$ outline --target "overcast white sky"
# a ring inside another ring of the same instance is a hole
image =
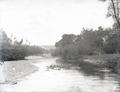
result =
[[[84,27],[87,28],[96,28],[99,26],[107,27],[111,27],[113,22],[111,18],[106,18],[107,7],[107,3],[100,2],[97,0],[0,0],[0,28],[4,29],[7,32],[8,36],[11,36],[12,34],[18,38],[18,39],[23,38],[24,40],[28,40],[32,43],[30,44],[41,45],[54,45],[56,41],[60,40],[62,35],[66,33],[68,33],[79,34],[81,29]]]

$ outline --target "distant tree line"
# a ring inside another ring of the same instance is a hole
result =
[[[8,38],[7,34],[3,31],[1,31],[0,34],[0,59],[3,61],[17,60],[24,59],[26,56],[39,54],[43,54],[45,50],[38,46],[32,46],[27,44],[23,44],[23,39],[22,39],[19,41],[15,39],[14,38],[14,42],[12,39]]]
[[[82,31],[79,35],[69,34],[65,34],[63,35],[61,40],[57,42],[56,43],[55,45],[56,49],[53,53],[54,56],[59,56],[63,58],[64,59],[77,59],[82,55],[92,55],[107,54],[120,53],[120,30],[116,30],[116,27],[111,28],[107,28],[105,29],[101,27],[97,27],[99,28],[97,30],[89,29],[84,29],[84,27]]]

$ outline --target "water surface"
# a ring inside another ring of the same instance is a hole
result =
[[[35,57],[31,57],[27,58],[30,59],[25,61],[28,62],[29,62],[37,67],[38,67],[38,71],[31,74],[25,77],[22,77],[19,82],[15,85],[8,84],[4,85],[1,85],[5,87],[5,92],[119,92],[118,89],[119,86],[117,81],[115,81],[114,77],[110,77],[108,73],[104,74],[104,78],[102,80],[100,77],[96,76],[88,76],[84,74],[84,72],[72,69],[66,70],[68,69],[55,70],[51,69],[47,70],[47,66],[51,65],[52,64],[56,64],[56,58],[50,57],[45,57],[33,56]],[[0,91],[0,92],[4,92],[4,91]]]

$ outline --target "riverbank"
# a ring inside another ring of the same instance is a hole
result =
[[[23,60],[19,60],[9,61],[5,61],[3,65],[2,66],[2,70],[1,70],[5,81],[10,82],[21,81],[19,80],[23,79],[31,74],[32,74],[38,71],[39,70],[39,66],[38,68],[37,63],[44,62],[40,60],[43,58],[44,58],[48,59],[52,57],[48,54],[44,54],[42,55],[38,55],[25,57],[25,59]]]
[[[70,60],[71,63],[62,63],[59,61],[60,59],[52,57],[46,56],[32,56],[27,58],[26,59],[26,60],[19,61],[5,62],[4,67],[4,73],[8,74],[8,80],[12,81],[16,81],[18,82],[14,85],[7,85],[5,88],[6,92],[34,92],[32,91],[37,92],[79,92],[77,91],[84,92],[117,92],[114,90],[117,90],[119,86],[118,83],[119,82],[115,80],[113,76],[109,77],[110,74],[102,72],[97,72],[102,69],[102,68],[87,62],[82,63],[75,61]],[[50,68],[48,71],[47,68]],[[3,92],[5,91],[0,91]]]
[[[38,71],[38,66],[37,68],[34,64],[33,66],[33,61],[30,61],[29,58],[31,57],[28,58],[25,60],[12,61],[8,62],[6,61],[3,65],[3,75],[6,81],[18,81],[23,78],[24,78],[29,75],[37,71]]]
[[[116,74],[118,74],[119,76],[120,72],[120,61],[119,63],[120,59],[120,55],[118,54],[104,54],[102,55],[97,55],[85,56],[81,56],[81,58],[77,60],[69,60],[59,59],[57,60],[58,64],[63,65],[65,65],[62,67],[67,68],[72,68],[82,71],[84,74],[89,75],[100,76],[101,78],[104,77],[100,75],[103,75],[105,72],[109,73],[110,72]]]
[[[89,56],[85,56],[85,59],[84,60],[90,63],[103,67],[111,70],[111,72],[118,74],[120,74],[120,54],[104,54],[102,55],[97,55]]]
[[[107,77],[107,76],[103,79],[98,78],[100,77],[94,76],[88,76],[84,75],[82,71],[78,71],[75,65],[74,67],[68,69],[67,67],[65,70],[65,66],[63,64],[64,67],[58,67],[62,64],[59,63],[58,65],[58,61],[55,60],[58,58],[50,57],[43,57],[36,56],[32,57],[28,60],[25,62],[33,62],[31,63],[40,69],[34,73],[30,74],[22,79],[22,81],[20,81],[15,85],[8,85],[5,87],[5,92],[39,92],[116,92],[117,87],[119,87],[119,86],[115,80],[111,77]],[[54,68],[52,69],[46,70],[47,68],[47,67]],[[66,63],[65,65],[67,66]],[[4,91],[0,91],[3,92],[4,92]],[[62,69],[59,69],[60,68]]]

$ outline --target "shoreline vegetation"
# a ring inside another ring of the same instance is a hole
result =
[[[80,35],[69,34],[65,34],[61,37],[63,38],[57,42],[56,42],[55,46],[56,48],[52,53],[53,57],[54,56],[62,58],[58,61],[64,64],[72,65],[71,66],[71,67],[75,65],[76,66],[80,67],[84,72],[89,75],[89,74],[98,75],[93,73],[98,73],[98,72],[102,73],[104,71],[109,71],[113,73],[118,74],[120,75],[120,42],[119,44],[120,38],[120,30],[116,30],[116,28],[115,27],[111,28],[103,29],[105,28],[100,27],[99,26],[97,30],[89,29],[84,29],[84,27]]]
[[[39,46],[35,46],[29,44],[31,43],[27,42],[24,42],[24,41],[22,38],[19,42],[14,36],[14,39],[10,38],[9,39],[7,35],[4,31],[0,31],[0,60],[5,61],[21,60],[23,60],[25,59],[25,57],[33,55],[41,55],[46,52],[45,49],[44,49]]]

